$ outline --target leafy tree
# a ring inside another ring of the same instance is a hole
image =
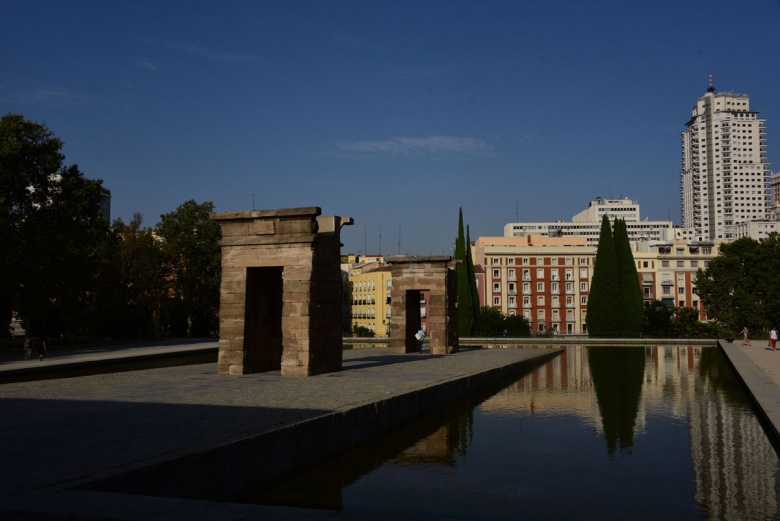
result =
[[[65,166],[62,143],[45,125],[27,120],[22,115],[8,114],[0,118],[0,225],[3,246],[0,250],[0,269],[4,275],[0,279],[0,317],[7,322],[11,309],[17,310],[26,320],[28,328],[37,334],[49,335],[72,332],[83,327],[87,312],[92,308],[98,272],[105,261],[101,255],[105,241],[109,238],[109,226],[101,210],[101,181],[86,179],[76,165]]]
[[[642,330],[644,305],[642,291],[635,262],[630,246],[625,219],[616,219],[613,234],[613,242],[618,265],[620,296],[620,321],[618,330],[623,336],[638,337]]]
[[[708,317],[731,329],[735,333],[745,325],[754,330],[767,330],[780,319],[780,294],[775,290],[773,282],[780,277],[780,236],[773,234],[759,241],[749,238],[741,238],[731,243],[721,245],[719,255],[710,262],[707,270],[698,270],[696,284]]]
[[[161,220],[155,229],[162,242],[162,251],[164,264],[170,281],[173,298],[165,309],[165,326],[171,325],[175,334],[186,333],[187,336],[202,336],[214,334],[218,331],[218,317],[221,273],[220,226],[214,221],[209,220],[209,214],[215,206],[210,202],[198,203],[193,200],[189,200],[170,213],[161,215]]]
[[[160,313],[163,302],[168,294],[168,284],[163,269],[162,247],[160,241],[155,238],[150,228],[143,228],[143,214],[135,213],[128,225],[118,218],[113,225],[114,238],[106,275],[102,277],[104,284],[99,292],[97,309],[94,317],[96,329],[109,336],[132,337],[138,335],[143,337],[156,336],[160,331]]]
[[[616,335],[620,330],[620,317],[619,308],[620,304],[619,269],[614,246],[611,226],[608,217],[603,216],[591,285],[590,295],[588,299],[587,322],[588,331],[591,336],[607,337]]]
[[[480,308],[478,320],[479,328],[475,331],[475,335],[495,337],[506,336],[514,337],[531,336],[530,325],[524,317],[513,315],[505,316],[497,309],[488,306],[484,306]]]
[[[655,337],[662,337],[667,336],[672,329],[671,322],[673,311],[674,310],[667,306],[660,300],[656,300],[644,304],[644,312],[643,331],[646,336]]]

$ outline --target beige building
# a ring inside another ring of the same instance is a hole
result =
[[[596,248],[587,245],[587,237],[545,237],[535,234],[518,237],[480,237],[475,241],[472,252],[475,264],[480,264],[484,268],[486,305],[500,310],[504,315],[517,315],[525,317],[534,332],[554,331],[571,334],[586,331],[587,299],[595,256]]]
[[[758,112],[751,109],[748,95],[729,92],[717,92],[711,84],[706,93],[697,100],[682,135],[681,204],[683,226],[694,228],[696,236],[706,240],[734,240],[737,236],[737,225],[751,221],[760,221],[768,218],[769,202],[769,164],[766,157],[765,120],[758,117]]]
[[[473,245],[473,258],[484,270],[484,285],[485,305],[498,309],[505,315],[519,315],[525,317],[534,332],[555,331],[562,334],[587,333],[587,307],[597,248],[588,245],[585,237],[550,238],[532,234],[521,237],[479,237]],[[634,255],[645,302],[660,300],[670,307],[693,307],[700,310],[700,320],[706,319],[696,288],[696,273],[699,268],[706,268],[718,252],[718,244],[710,241],[694,241],[676,239],[667,241],[655,241],[641,240],[634,243]]]
[[[640,207],[638,202],[628,198],[604,199],[599,197],[589,203],[587,208],[573,216],[571,222],[561,220],[552,222],[519,222],[509,223],[504,226],[504,237],[520,237],[531,234],[537,234],[547,237],[586,237],[588,246],[597,247],[601,228],[602,218],[606,215],[612,222],[616,218],[625,219],[629,240],[633,242],[640,240],[674,240],[676,230],[672,221],[652,221],[640,219]]]

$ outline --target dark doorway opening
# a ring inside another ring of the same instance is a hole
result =
[[[282,267],[258,267],[247,268],[244,340],[244,365],[248,372],[261,372],[281,369],[282,343],[282,298],[283,290]]]
[[[419,343],[415,335],[421,328],[421,319],[420,304],[421,290],[406,290],[406,329],[405,333],[407,352],[414,352],[419,350]]]

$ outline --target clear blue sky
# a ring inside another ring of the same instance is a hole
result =
[[[213,201],[218,212],[320,205],[325,215],[349,215],[356,224],[343,230],[344,252],[379,253],[390,254],[405,254],[451,254],[460,206],[473,237],[502,234],[504,224],[516,220],[568,220],[596,197],[625,196],[640,201],[643,218],[680,220],[680,134],[697,98],[707,90],[710,71],[716,88],[749,94],[752,107],[767,119],[769,161],[780,162],[780,4],[777,0],[581,1],[220,1],[44,1],[4,2],[0,35],[0,113],[14,112],[45,124],[65,142],[66,163],[77,164],[88,177],[102,179],[113,195],[112,214],[125,220],[140,211],[150,226],[186,200]]]

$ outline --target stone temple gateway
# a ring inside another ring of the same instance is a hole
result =
[[[222,273],[220,309],[219,374],[237,375],[281,369],[282,376],[309,376],[342,370],[341,294],[342,286],[340,267],[340,228],[354,223],[350,217],[322,216],[320,207],[287,208],[287,209],[211,213],[210,217],[222,226]]]

